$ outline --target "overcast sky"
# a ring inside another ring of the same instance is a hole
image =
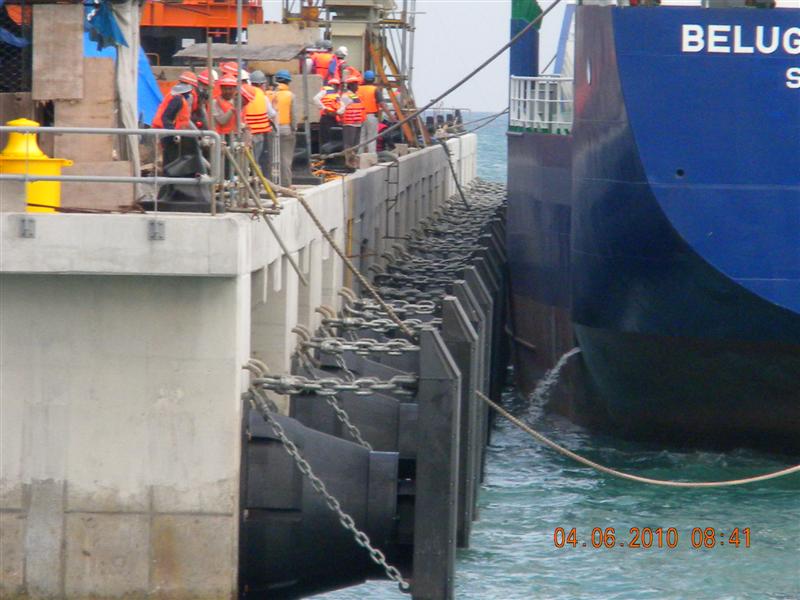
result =
[[[417,0],[417,14],[413,87],[418,105],[424,104],[461,78],[509,40],[511,0]],[[508,53],[506,53],[446,99],[445,106],[468,108],[479,111],[502,110],[507,105],[508,87]],[[560,6],[545,18],[542,34],[549,49],[542,52],[544,61],[549,60],[553,53],[563,13]],[[280,0],[264,0],[265,20],[280,20]],[[539,1],[543,8],[549,5],[549,1]]]

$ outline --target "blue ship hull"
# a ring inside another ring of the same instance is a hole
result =
[[[566,390],[574,416],[608,425],[624,435],[691,445],[746,445],[800,452],[800,90],[791,86],[800,59],[800,10],[625,9],[581,6],[576,14],[575,119],[571,136],[509,131],[508,239],[516,335],[537,346],[536,352],[517,348],[521,375],[537,376],[577,342],[583,351]]]

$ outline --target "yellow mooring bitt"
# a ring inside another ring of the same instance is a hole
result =
[[[35,133],[11,132],[6,146],[0,154],[0,174],[20,174],[54,176],[61,175],[61,168],[74,165],[72,160],[47,157],[38,145]],[[55,212],[61,203],[61,181],[39,181],[26,184],[26,200],[28,212]],[[39,127],[40,123],[24,118],[8,121],[7,126],[16,127]]]

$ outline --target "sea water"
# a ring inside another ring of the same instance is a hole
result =
[[[479,519],[473,526],[470,549],[458,550],[456,569],[456,597],[460,600],[593,599],[800,599],[800,475],[739,487],[707,489],[671,489],[619,480],[582,466],[540,444],[499,416],[488,449],[486,479],[480,490]],[[503,396],[506,408],[561,445],[604,465],[652,478],[697,481],[739,478],[779,469],[800,462],[800,458],[765,454],[743,449],[728,452],[664,449],[625,441],[586,430],[546,411],[547,388],[530,400],[509,387]],[[479,176],[487,180],[506,181],[506,117],[502,117],[476,132],[479,140]],[[316,598],[328,600],[400,599],[406,596],[388,582],[372,582]],[[634,547],[648,540],[652,531],[651,548]],[[714,539],[704,533],[709,528],[714,530]],[[738,546],[731,536],[738,529]],[[567,360],[579,360],[578,353]]]

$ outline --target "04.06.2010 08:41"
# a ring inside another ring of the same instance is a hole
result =
[[[666,528],[630,527],[627,541],[618,537],[616,529],[612,527],[603,528],[597,527],[592,529],[588,540],[584,541],[580,539],[576,528],[567,529],[558,527],[554,529],[553,541],[556,548],[572,547],[611,548],[629,548],[638,549],[661,548],[673,549],[678,547],[681,537],[677,529],[673,527]],[[723,547],[750,548],[750,528],[732,528],[729,533],[710,527],[693,527],[689,536],[690,546],[694,549]]]

